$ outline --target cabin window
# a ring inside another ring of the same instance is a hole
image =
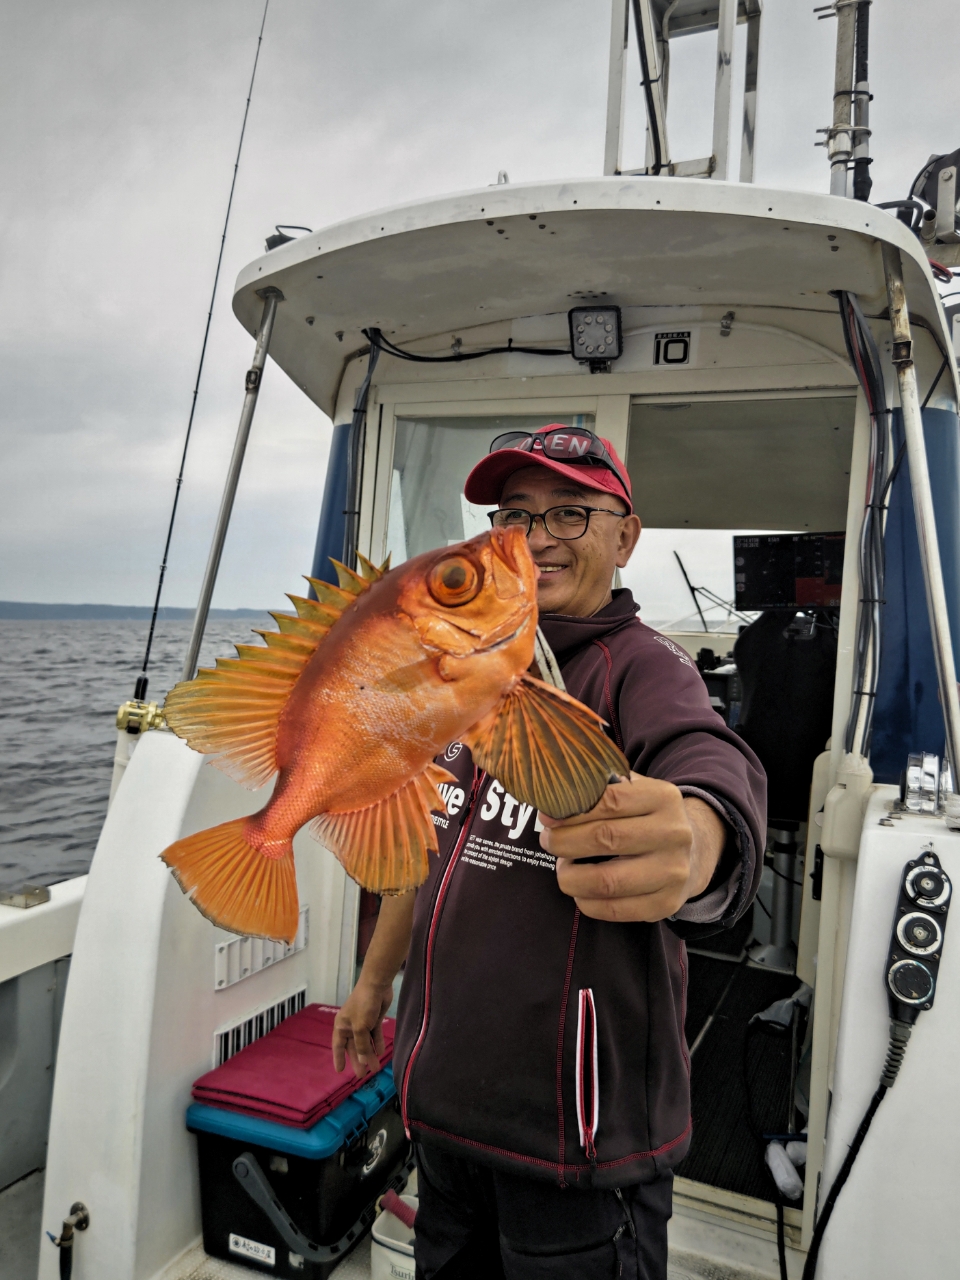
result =
[[[636,508],[647,529],[731,529],[825,531],[845,528],[856,397],[846,395],[679,403],[638,403],[632,406],[628,460]]]
[[[468,503],[461,492],[469,471],[486,453],[494,437],[508,430],[533,430],[551,423],[594,429],[594,415],[533,414],[522,415],[428,418],[397,418],[386,547],[394,565],[425,551],[454,543],[488,530],[487,505],[480,506]]]

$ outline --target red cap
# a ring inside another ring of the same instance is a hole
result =
[[[582,487],[612,494],[626,501],[631,513],[633,509],[631,480],[625,466],[609,440],[600,438],[617,470],[616,474],[606,466],[585,460],[566,462],[529,449],[505,448],[485,456],[470,472],[464,485],[464,494],[468,501],[479,504],[499,502],[503,487],[510,475],[528,466],[542,466],[573,481]],[[535,434],[564,429],[564,424],[553,423],[538,429]]]

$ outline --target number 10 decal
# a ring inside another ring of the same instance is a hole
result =
[[[689,364],[691,331],[686,331],[656,332],[654,344],[654,366]]]

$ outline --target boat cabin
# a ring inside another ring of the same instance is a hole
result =
[[[627,463],[645,529],[728,533],[738,592],[724,631],[677,628],[667,636],[700,668],[719,714],[762,749],[776,796],[759,903],[737,928],[690,947],[687,1035],[692,1063],[694,1142],[677,1178],[670,1246],[678,1275],[778,1276],[778,1226],[788,1275],[799,1276],[825,1200],[883,1071],[890,1023],[885,968],[905,864],[933,855],[949,877],[960,878],[960,816],[943,760],[957,703],[951,635],[960,634],[960,465],[957,368],[952,336],[922,243],[899,219],[867,202],[678,176],[663,153],[658,177],[622,175],[614,145],[604,178],[493,186],[371,213],[280,244],[240,272],[232,308],[256,347],[223,518],[228,516],[261,378],[289,377],[335,424],[311,573],[333,580],[328,557],[400,561],[488,528],[486,513],[462,498],[463,480],[499,433],[553,423],[584,426],[611,441]],[[295,840],[302,926],[292,946],[233,936],[211,925],[180,892],[158,854],[179,837],[261,808],[266,792],[246,792],[152,717],[157,726],[123,737],[115,792],[89,876],[25,915],[1,906],[0,996],[72,953],[53,1091],[42,1227],[55,1233],[75,1202],[87,1205],[91,1221],[73,1251],[74,1280],[179,1280],[234,1273],[226,1263],[204,1271],[195,1140],[183,1123],[193,1081],[308,1003],[340,1004],[352,989],[377,905],[304,830]],[[960,1016],[960,952],[946,937],[935,1005],[924,1013],[822,1241],[819,1276],[892,1279],[916,1268],[918,1231],[905,1224],[904,1202],[924,1204],[926,1271],[951,1275],[959,1242],[953,1209],[960,1102],[951,1053]],[[769,1144],[806,1143],[792,1199],[778,1189],[763,1159]],[[57,1250],[41,1243],[39,1280],[58,1274]],[[0,1107],[14,1074],[0,1042]],[[192,675],[205,615],[202,601],[187,670]],[[576,342],[601,317],[604,343]],[[220,551],[215,547],[204,595],[208,607]]]

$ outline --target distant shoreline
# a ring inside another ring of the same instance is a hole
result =
[[[72,604],[54,603],[50,604],[0,600],[0,620],[149,620],[153,608],[149,606],[119,606],[96,604]],[[222,609],[212,608],[209,614],[211,619],[225,619],[260,618],[266,616],[267,610],[245,608],[233,609]],[[193,620],[195,610],[191,608],[161,607],[158,612],[158,620]]]

